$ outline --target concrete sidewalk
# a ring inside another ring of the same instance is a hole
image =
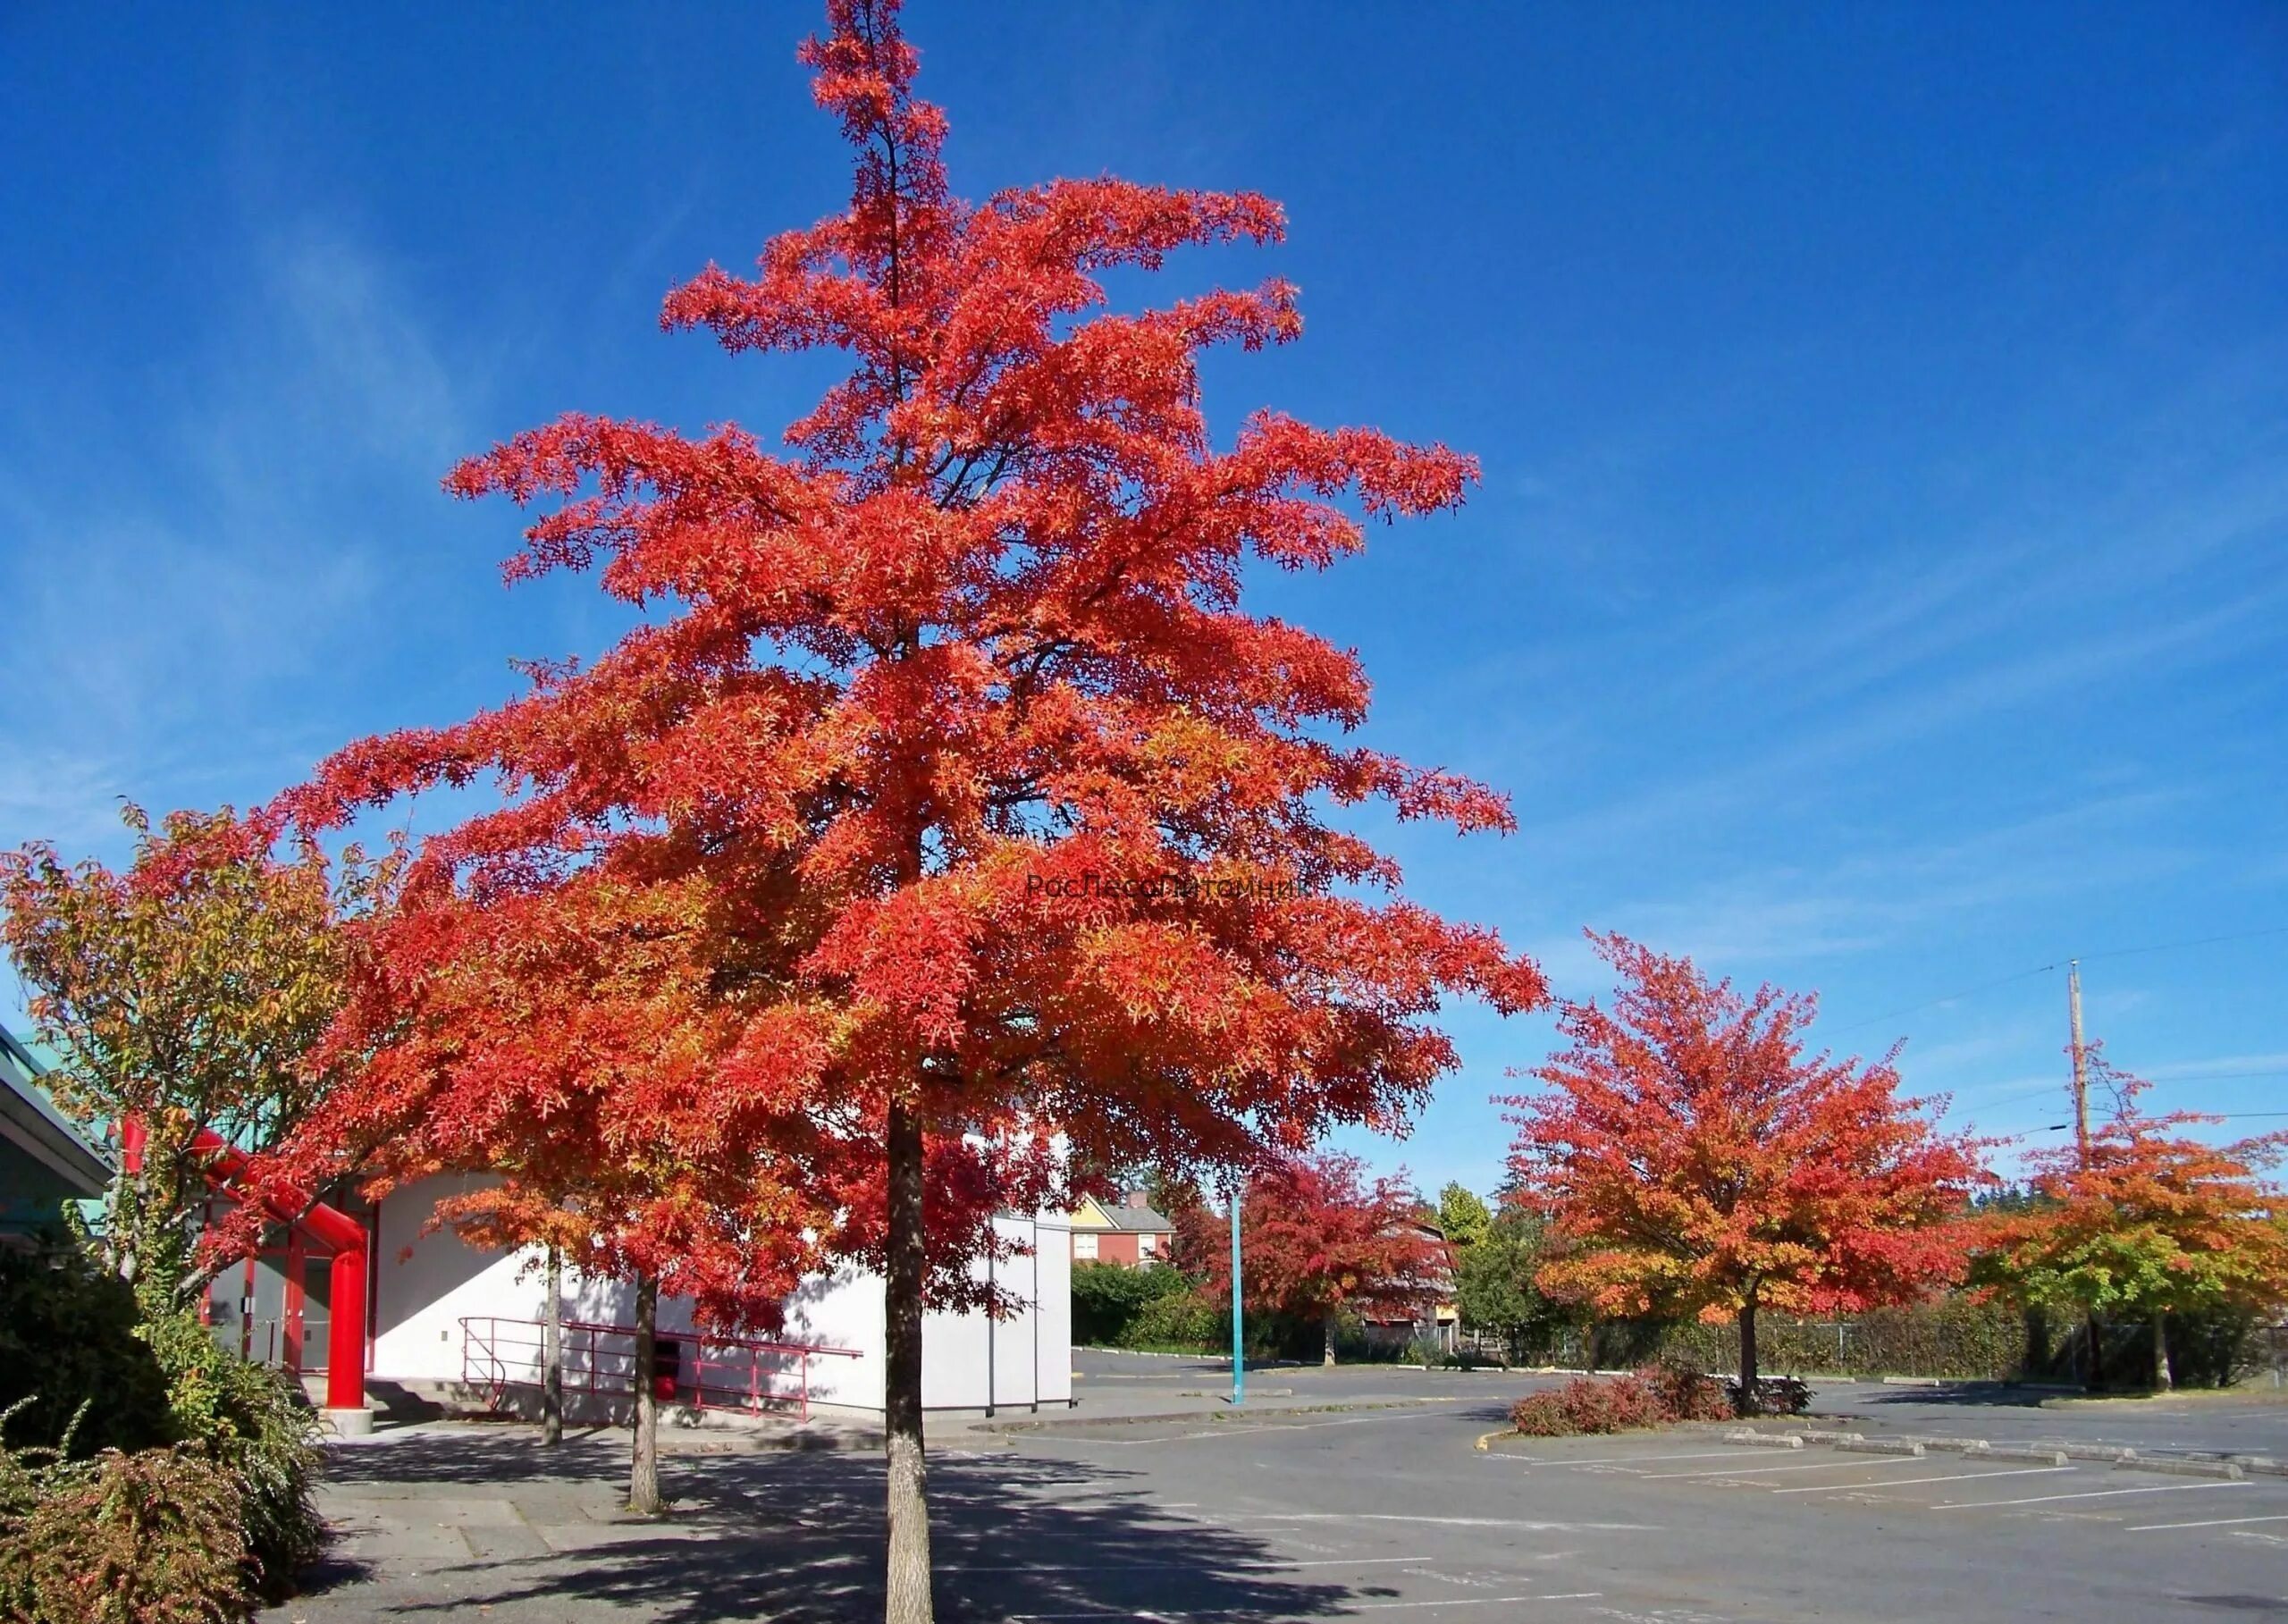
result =
[[[536,1426],[438,1422],[328,1446],[330,1473],[318,1499],[337,1534],[325,1563],[307,1578],[304,1594],[259,1615],[265,1624],[349,1624],[428,1616],[507,1624],[728,1624],[736,1620],[879,1620],[881,1607],[883,1465],[877,1450],[773,1447],[715,1433],[669,1438],[661,1468],[669,1514],[652,1520],[623,1510],[629,1440],[624,1430],[573,1434],[553,1450],[541,1445]],[[1151,1571],[1175,1575],[1213,1611],[1276,1619],[1319,1611],[1327,1598],[1278,1574],[1263,1541],[1157,1508],[1119,1468],[1033,1458],[963,1428],[933,1445],[930,1485],[933,1548],[942,1620],[1071,1611],[1085,1586],[1073,1555],[1117,1548]]]

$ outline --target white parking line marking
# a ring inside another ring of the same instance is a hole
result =
[[[2136,1487],[1991,1502],[1943,1502],[1931,1508],[1937,1510],[2021,1505],[2057,1501],[2169,1492],[2246,1488],[2253,1485],[2243,1480]]]
[[[1899,1456],[1896,1457],[1863,1460],[1853,1458],[1788,1465],[1743,1465],[1736,1468],[1643,1475],[1641,1481],[1646,1482],[1680,1479],[1758,1476],[1772,1473],[1886,1466],[1917,1463],[1920,1458]]]
[[[2159,1530],[2233,1526],[2249,1524],[2288,1521],[2288,1515],[2275,1515],[2225,1519],[2213,1519],[2153,1525],[2141,1525],[2130,1527],[2126,1531],[2156,1531]]]
[[[1542,1594],[1493,1597],[1481,1597],[1353,1604],[1353,1611],[1409,1610],[1427,1607],[1458,1607],[1476,1605],[1503,1604],[1547,1600],[1591,1599],[1601,1597],[1602,1593],[1586,1593]]]
[[[1737,1448],[1718,1451],[1574,1460],[1525,1456],[1488,1452],[1487,1459],[1520,1460],[1539,1466],[1563,1467],[1582,1467],[1734,1457],[1740,1452]]]
[[[1660,1531],[1660,1526],[1627,1522],[1584,1522],[1366,1513],[1283,1513],[1263,1512],[1241,1514],[1224,1518],[1226,1522],[1340,1522],[1364,1521],[1515,1529],[1529,1531]]]
[[[1009,1572],[1081,1572],[1087,1573],[1150,1572],[1166,1569],[1197,1569],[1199,1562],[1115,1561],[1095,1563],[936,1564],[937,1571],[974,1573]],[[1247,1559],[1215,1563],[1216,1567],[1272,1570],[1330,1567],[1355,1567],[1425,1562],[1433,1558],[1418,1556],[1316,1559],[1311,1560]]]
[[[1777,1494],[1815,1493],[1844,1493],[1855,1490],[1887,1491],[1914,1485],[2026,1475],[2040,1475],[2075,1471],[2076,1467],[2054,1467],[2017,1468],[1998,1471],[1973,1472],[1859,1485],[1806,1485],[1771,1490]]]

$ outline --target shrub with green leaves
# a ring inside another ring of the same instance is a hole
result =
[[[80,1484],[88,1458],[112,1451],[131,1460],[156,1452],[203,1459],[231,1485],[232,1525],[266,1595],[283,1595],[318,1550],[323,1529],[309,1493],[321,1458],[315,1445],[316,1418],[291,1380],[226,1350],[188,1312],[139,1324],[132,1291],[76,1248],[0,1255],[0,1443],[7,1448],[0,1475],[1,1560],[21,1572],[24,1543],[38,1537],[27,1519],[40,1506]],[[127,1466],[105,1468],[124,1486],[140,1481]]]
[[[1078,1344],[1118,1347],[1129,1337],[1137,1317],[1153,1302],[1188,1292],[1190,1283],[1180,1271],[1162,1262],[1133,1266],[1115,1262],[1080,1262],[1073,1266],[1071,1283],[1072,1340]]]
[[[311,1486],[323,1460],[315,1443],[317,1419],[290,1379],[217,1346],[207,1329],[186,1313],[147,1324],[141,1332],[168,1379],[171,1408],[179,1435],[201,1446],[245,1485],[245,1534],[271,1595],[286,1595],[297,1572],[318,1553],[324,1526],[311,1501]]]
[[[1210,1349],[1228,1345],[1232,1328],[1227,1308],[1186,1290],[1182,1293],[1158,1297],[1145,1304],[1130,1324],[1123,1343],[1128,1346]]]
[[[72,1451],[84,1456],[109,1448],[131,1451],[176,1441],[164,1372],[138,1330],[136,1297],[125,1281],[100,1268],[84,1250],[67,1244],[29,1251],[0,1250],[0,1409],[11,1412],[7,1440],[20,1447],[56,1447],[79,1415]]]
[[[265,1577],[243,1530],[244,1485],[227,1467],[191,1444],[129,1452],[108,1449],[89,1460],[38,1460],[53,1451],[11,1452],[0,1472],[8,1486],[0,1492],[0,1608],[7,1618],[46,1624],[229,1624],[250,1614]]]

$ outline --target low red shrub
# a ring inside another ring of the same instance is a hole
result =
[[[1730,1403],[1720,1382],[1684,1368],[1653,1367],[1630,1376],[1574,1379],[1560,1389],[1530,1395],[1515,1402],[1510,1416],[1518,1433],[1536,1436],[1567,1436],[1653,1428],[1681,1421],[1723,1419],[1731,1413]]]
[[[1656,1426],[1670,1419],[1662,1409],[1660,1394],[1652,1384],[1637,1377],[1627,1376],[1603,1379],[1577,1378],[1556,1391],[1531,1395],[1512,1406],[1511,1418],[1518,1431],[1532,1435],[1552,1436],[1609,1433]]]
[[[1729,1419],[1735,1409],[1723,1383],[1684,1366],[1662,1364],[1639,1371],[1636,1377],[1654,1389],[1666,1418],[1671,1422]]]

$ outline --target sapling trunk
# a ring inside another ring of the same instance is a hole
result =
[[[1743,1416],[1753,1416],[1758,1412],[1758,1356],[1756,1329],[1757,1303],[1752,1297],[1742,1305],[1738,1317],[1741,1357],[1739,1393],[1737,1409]]]
[[[919,1120],[904,1104],[893,1101],[888,1111],[885,1372],[885,1438],[887,1470],[887,1510],[888,1541],[885,1624],[932,1624],[933,1607],[921,1400],[924,1250],[922,1134]]]
[[[1333,1308],[1328,1308],[1323,1317],[1323,1365],[1326,1367],[1333,1367],[1336,1362],[1336,1342],[1337,1314]]]
[[[2153,1319],[2153,1344],[2152,1349],[2154,1362],[2153,1386],[2156,1391],[2169,1391],[2174,1386],[2168,1359],[2166,1310],[2156,1308]]]
[[[628,1508],[639,1515],[658,1515],[663,1509],[659,1474],[658,1439],[656,1309],[658,1294],[657,1278],[647,1275],[639,1277],[637,1287],[635,1365],[634,1441]]]
[[[551,1445],[561,1443],[563,1420],[563,1387],[561,1291],[562,1260],[560,1249],[552,1244],[548,1249],[546,1266],[546,1304],[543,1328],[542,1401],[544,1443]]]

